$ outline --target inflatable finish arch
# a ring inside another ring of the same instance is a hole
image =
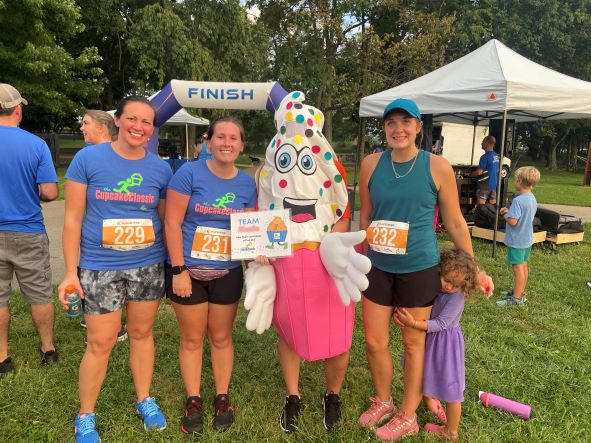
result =
[[[157,109],[157,116],[154,132],[148,142],[148,149],[157,154],[158,142],[158,128],[183,107],[219,109],[264,110],[274,113],[283,98],[288,94],[278,82],[260,83],[245,83],[207,82],[172,80],[151,101]]]

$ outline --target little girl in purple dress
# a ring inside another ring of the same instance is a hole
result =
[[[478,267],[475,259],[465,252],[457,249],[442,251],[440,262],[441,291],[433,305],[429,321],[417,320],[404,308],[398,309],[395,315],[395,322],[401,327],[409,327],[422,330],[427,332],[423,381],[423,392],[425,405],[429,411],[433,412],[444,425],[429,423],[425,424],[425,431],[434,434],[451,441],[457,441],[459,437],[458,431],[461,414],[461,405],[464,399],[463,393],[465,388],[464,341],[459,322],[464,308],[464,298],[478,287]],[[447,416],[439,401],[446,401]]]

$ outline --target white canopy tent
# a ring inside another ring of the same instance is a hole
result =
[[[501,140],[505,140],[507,115],[517,122],[541,120],[591,118],[591,83],[565,75],[533,62],[510,49],[494,38],[474,51],[455,61],[421,77],[393,88],[362,98],[359,113],[360,117],[381,117],[385,106],[396,98],[406,98],[415,101],[423,114],[432,114],[435,121],[461,122],[474,124],[487,123],[489,119],[503,119]],[[500,157],[504,157],[505,143],[500,143]],[[493,257],[495,252],[497,227],[495,221]],[[501,179],[500,167],[497,194],[500,195]]]
[[[530,121],[542,119],[570,119],[589,118],[591,114],[591,83],[559,73],[534,62],[513,51],[497,40],[493,39],[476,50],[457,60],[421,77],[393,88],[362,98],[359,113],[360,117],[380,117],[386,105],[395,98],[403,97],[415,101],[423,114],[433,114],[435,121],[473,121],[476,112],[480,121],[490,118],[499,118],[506,112],[517,121]]]

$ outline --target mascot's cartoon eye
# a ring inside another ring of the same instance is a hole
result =
[[[275,157],[275,162],[277,170],[282,173],[285,173],[291,170],[295,165],[298,154],[294,146],[289,144],[283,144],[277,151]]]
[[[298,153],[298,165],[302,173],[308,175],[312,175],[316,170],[316,164],[313,157],[310,152],[310,150],[307,146]]]

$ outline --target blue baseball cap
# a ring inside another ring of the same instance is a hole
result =
[[[389,103],[385,108],[383,114],[383,119],[385,119],[389,113],[396,109],[400,109],[406,112],[413,117],[421,121],[421,116],[420,111],[416,103],[411,100],[402,98],[398,98]]]

